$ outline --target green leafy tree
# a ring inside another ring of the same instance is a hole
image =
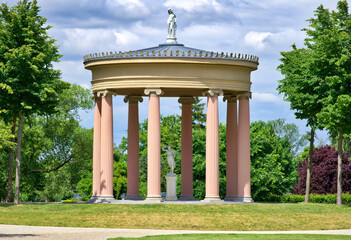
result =
[[[52,62],[57,61],[61,57],[58,52],[58,48],[55,43],[55,40],[50,38],[47,32],[51,27],[46,25],[46,19],[38,15],[40,11],[36,0],[31,1],[27,0],[22,0],[10,9],[6,3],[1,4],[0,13],[0,82],[12,88],[13,94],[6,95],[0,99],[0,109],[6,109],[10,116],[18,116],[17,150],[16,157],[16,181],[15,204],[19,204],[20,171],[23,116],[29,116],[34,113],[42,113],[51,112],[54,106],[57,102],[57,95],[66,85],[59,80],[60,72],[53,69]]]
[[[351,133],[351,119],[349,118],[351,111],[351,87],[350,83],[351,79],[351,20],[347,0],[342,0],[337,3],[337,10],[332,12],[320,5],[315,12],[315,18],[308,19],[310,28],[305,30],[308,37],[305,41],[305,43],[312,53],[313,59],[311,66],[316,71],[320,81],[320,86],[318,90],[327,94],[319,101],[322,105],[321,111],[317,114],[319,123],[323,125],[328,130],[337,133],[338,143],[338,169],[337,204],[341,206],[342,202],[341,196],[342,190],[342,167],[341,169],[343,151],[342,147],[344,135]]]
[[[310,146],[306,181],[305,202],[309,202],[312,161],[315,131],[319,127],[317,120],[317,114],[322,110],[322,105],[320,101],[324,94],[319,90],[320,86],[320,81],[314,68],[310,67],[313,60],[311,49],[297,49],[294,43],[293,50],[286,52],[281,52],[282,58],[279,60],[283,63],[277,67],[285,78],[279,81],[277,90],[284,95],[284,100],[289,101],[290,103],[290,108],[295,111],[296,118],[307,120],[307,125],[311,127],[310,136]]]
[[[293,187],[293,183],[297,181],[297,176],[296,169],[297,163],[294,158],[291,150],[297,145],[301,148],[301,142],[299,137],[294,137],[296,141],[290,141],[289,136],[299,136],[297,127],[291,123],[293,127],[289,129],[288,134],[282,134],[281,127],[276,126],[283,126],[283,128],[289,128],[288,125],[281,125],[285,121],[278,119],[278,120],[265,122],[261,121],[253,122],[250,127],[251,141],[251,177],[252,197],[257,201],[275,201],[277,197],[292,191]]]
[[[74,84],[70,88],[65,90],[58,95],[60,104],[57,105],[55,113],[44,116],[33,114],[25,119],[23,127],[22,161],[21,176],[21,190],[20,201],[57,201],[60,199],[70,198],[73,192],[77,192],[78,188],[78,184],[92,169],[93,129],[85,129],[79,126],[79,119],[78,110],[91,109],[93,105],[90,91]],[[0,150],[0,157],[3,158],[5,149]],[[1,195],[2,200],[5,195]],[[65,105],[69,102],[69,106]]]
[[[205,103],[200,101],[202,101],[202,98],[198,97],[194,97],[194,103],[192,106],[192,115],[193,127],[196,131],[199,128],[205,128],[206,118],[206,114],[204,113],[204,109]]]
[[[8,124],[1,119],[0,120],[0,149],[4,148],[10,148],[9,164],[8,181],[6,188],[9,189],[7,197],[7,202],[10,202],[12,197],[12,187],[13,165],[14,152],[15,142],[15,138],[16,120],[16,116],[14,116],[13,120],[13,124],[10,131]],[[6,91],[5,92],[4,94],[13,94],[12,88],[3,83],[0,83],[0,92]],[[0,115],[6,113],[6,109],[0,109]]]
[[[90,97],[90,91],[72,83],[69,89],[64,90],[58,97],[60,102],[56,107],[56,112],[45,117],[41,116],[37,116],[35,126],[39,128],[43,135],[40,139],[46,139],[47,146],[40,151],[40,160],[38,165],[29,164],[25,172],[30,175],[42,175],[46,178],[50,177],[57,180],[61,179],[61,176],[67,176],[70,188],[66,187],[67,191],[77,191],[77,184],[86,173],[92,171],[93,130],[79,127],[79,119],[78,110],[92,109],[93,103]],[[44,181],[44,185],[43,190],[37,190],[37,193],[49,200],[63,199],[68,197],[63,191],[59,191],[54,197],[49,194],[53,192],[49,189],[54,189],[51,182]],[[33,139],[27,142],[34,142],[37,140]]]

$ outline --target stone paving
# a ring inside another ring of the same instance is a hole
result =
[[[19,240],[27,239],[30,240],[40,240],[44,239],[49,240],[66,240],[70,239],[81,240],[106,240],[107,238],[120,237],[141,237],[149,235],[161,235],[180,234],[203,233],[210,233],[219,234],[223,233],[242,234],[317,234],[340,235],[351,235],[351,229],[343,230],[325,230],[303,231],[205,231],[183,230],[165,230],[143,229],[122,229],[100,228],[82,228],[60,227],[27,226],[19,225],[0,225],[0,239]]]

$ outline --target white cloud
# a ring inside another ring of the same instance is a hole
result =
[[[79,85],[85,89],[91,89],[91,85],[86,83],[83,83]]]
[[[246,34],[244,38],[244,42],[246,46],[251,47],[259,51],[268,49],[268,50],[273,48],[282,51],[294,43],[302,43],[305,37],[305,33],[301,31],[294,29],[288,29],[288,30],[276,33],[266,32],[261,32],[251,31]]]
[[[63,40],[61,40],[62,49],[62,53],[65,57],[77,59],[81,59],[83,55],[91,53],[121,50],[121,51],[125,51],[154,46],[162,40],[161,36],[164,36],[164,42],[166,38],[166,30],[162,31],[161,29],[145,26],[141,22],[137,22],[129,28],[104,28],[106,29],[98,28],[94,28],[88,29],[82,28],[64,29]]]
[[[252,98],[253,100],[258,103],[277,103],[282,102],[282,99],[275,95],[270,93],[265,93],[255,92],[251,94],[253,95]]]
[[[182,43],[189,47],[199,48],[204,50],[211,51],[220,51],[235,52],[242,51],[240,44],[241,33],[236,30],[235,26],[228,24],[220,24],[202,25],[192,25],[179,32],[178,42]]]
[[[265,41],[268,37],[273,35],[272,33],[268,32],[250,32],[246,34],[244,40],[246,45],[250,47],[252,47],[258,50],[262,50],[266,47],[267,43],[265,43]]]
[[[167,0],[164,4],[164,6],[171,8],[176,7],[176,8],[180,8],[188,12],[198,11],[204,8],[205,7],[209,7],[213,8],[218,11],[219,11],[223,9],[221,5],[215,0]]]
[[[110,7],[122,6],[128,9],[142,8],[146,6],[143,3],[138,0],[127,0],[129,1],[121,0],[107,0],[106,4]]]
[[[91,76],[91,72],[90,71],[85,69],[83,63],[83,58],[79,59],[81,60],[75,61],[60,61],[59,63],[55,63],[54,66],[55,69],[61,70],[62,74],[62,80],[67,82],[79,84],[84,87],[91,88],[90,86]]]
[[[72,29],[64,29],[65,34],[65,38],[63,42],[63,55],[73,55],[78,54],[82,56],[85,54],[100,51],[107,51],[111,49],[115,45],[116,41],[116,37],[110,29],[82,29],[76,28]]]
[[[132,45],[139,41],[140,39],[137,35],[132,32],[125,30],[118,31],[120,32],[114,31],[113,34],[114,34],[116,38],[116,42],[117,46],[122,47],[122,48],[128,46]]]
[[[115,16],[118,17],[127,18],[131,19],[140,17],[141,16],[145,16],[149,15],[150,11],[148,7],[142,1],[136,0],[127,0],[129,1],[123,0],[107,0],[106,2],[106,6],[107,10]]]

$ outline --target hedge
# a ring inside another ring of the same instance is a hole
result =
[[[321,203],[332,204],[336,204],[337,195],[335,194],[310,194],[310,197],[309,202],[312,203]],[[306,195],[298,195],[291,194],[287,195],[284,195],[280,197],[279,202],[282,203],[295,203],[304,202],[305,196]],[[347,193],[343,193],[342,196],[342,204],[347,205],[351,206],[351,194]],[[277,202],[279,201],[274,201]]]

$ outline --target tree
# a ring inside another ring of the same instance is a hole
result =
[[[22,133],[24,116],[29,116],[34,113],[43,113],[52,112],[57,101],[57,95],[62,89],[66,87],[66,84],[59,80],[60,72],[53,69],[52,62],[59,60],[60,56],[54,39],[49,38],[47,31],[52,27],[45,25],[46,19],[38,15],[40,11],[36,0],[31,1],[27,0],[20,0],[15,7],[9,8],[6,3],[1,4],[0,11],[0,81],[13,89],[13,94],[6,95],[0,99],[0,108],[6,109],[10,116],[18,116],[17,146],[16,161],[16,181],[15,204],[19,204],[20,170]]]
[[[296,125],[292,124],[285,124],[283,120],[280,119],[266,122],[260,121],[253,122],[250,126],[251,142],[251,177],[252,197],[257,201],[276,201],[277,197],[292,191],[293,187],[293,183],[297,180],[296,167],[297,163],[293,157],[293,150],[296,146],[301,147],[302,141],[301,143]],[[294,141],[291,141],[289,136],[293,136]],[[282,134],[282,129],[287,129],[283,132],[287,132]]]
[[[338,151],[336,151],[334,147],[332,149],[329,145],[314,149],[313,156],[314,161],[313,163],[311,183],[311,193],[322,194],[335,194],[337,191],[337,177]],[[342,156],[342,166],[344,178],[343,179],[343,192],[351,192],[351,162],[349,159],[349,154],[345,152]],[[298,172],[299,180],[294,187],[294,193],[299,194],[304,194],[306,181],[305,182],[306,174],[307,162],[307,158],[299,162],[298,167]]]
[[[194,104],[192,104],[192,117],[193,127],[195,130],[199,128],[205,128],[206,118],[206,114],[204,114],[204,109],[205,103],[201,102],[202,99],[199,97],[194,97]]]
[[[304,29],[309,38],[305,39],[306,46],[311,49],[313,61],[311,65],[319,79],[319,84],[318,91],[326,93],[323,98],[318,101],[322,104],[322,109],[317,115],[319,123],[331,132],[336,132],[338,137],[338,165],[337,204],[341,206],[342,202],[341,196],[342,190],[342,157],[343,151],[342,147],[344,135],[351,133],[351,120],[349,117],[351,113],[351,87],[350,83],[351,79],[351,19],[348,10],[348,4],[346,0],[342,0],[337,3],[337,11],[331,12],[320,5],[315,12],[316,18],[309,19],[310,29]]]
[[[0,149],[4,147],[13,147],[14,145],[12,140],[9,139],[12,139],[14,136],[13,131],[10,132],[5,122],[1,121],[0,122]],[[1,94],[13,94],[13,92],[11,88],[7,85],[3,83],[0,83],[0,92],[6,92]],[[0,114],[3,114],[7,112],[6,109],[0,109]]]
[[[323,127],[332,132],[336,132],[338,136],[339,164],[338,167],[339,171],[338,180],[339,178],[338,204],[341,204],[342,180],[341,164],[342,144],[344,135],[351,132],[351,121],[347,117],[350,111],[351,103],[350,91],[351,65],[351,60],[350,56],[351,48],[351,25],[350,16],[348,12],[348,4],[346,0],[340,0],[337,5],[337,11],[331,12],[320,5],[315,12],[316,18],[312,18],[308,20],[310,29],[303,29],[308,36],[305,40],[306,49],[297,49],[293,44],[293,51],[282,53],[283,57],[280,61],[284,62],[278,68],[286,78],[281,80],[278,88],[279,92],[285,94],[285,99],[291,102],[291,108],[297,110],[296,114],[297,118],[307,119],[308,123],[311,128],[310,154],[306,181],[306,196],[305,201],[308,201],[310,175],[312,163],[312,159],[314,131],[317,127]]]
[[[282,58],[279,60],[283,63],[277,67],[284,76],[284,79],[280,80],[277,89],[280,94],[284,94],[284,100],[290,102],[290,108],[295,111],[296,118],[301,119],[307,119],[307,125],[311,127],[310,136],[310,143],[308,163],[306,182],[305,202],[309,202],[310,187],[311,171],[313,159],[312,156],[314,145],[314,139],[315,131],[319,126],[317,120],[317,114],[322,110],[322,104],[319,102],[322,97],[320,91],[318,91],[320,82],[318,77],[311,65],[312,59],[312,54],[310,49],[297,49],[295,44],[292,46],[293,50],[286,52],[281,52]]]
[[[40,156],[34,157],[30,160],[28,156],[24,159],[30,162],[35,161],[39,158],[39,164],[32,164],[30,163],[25,166],[24,172],[28,175],[37,175],[46,179],[43,184],[43,189],[36,189],[36,192],[40,195],[40,199],[52,201],[66,198],[73,194],[66,194],[77,190],[77,184],[86,173],[92,171],[92,167],[93,133],[92,129],[85,129],[79,126],[79,119],[78,110],[84,110],[93,108],[93,102],[90,96],[90,91],[72,83],[69,89],[67,89],[58,95],[59,103],[56,107],[56,112],[47,116],[36,116],[32,121],[32,127],[26,131],[29,131],[37,126],[40,130],[36,132],[43,134],[41,145],[47,145],[42,149],[40,149]],[[27,137],[35,136],[35,133],[25,134]],[[35,138],[31,138],[28,142],[32,142],[32,144],[36,142]],[[57,186],[58,181],[62,186]]]

